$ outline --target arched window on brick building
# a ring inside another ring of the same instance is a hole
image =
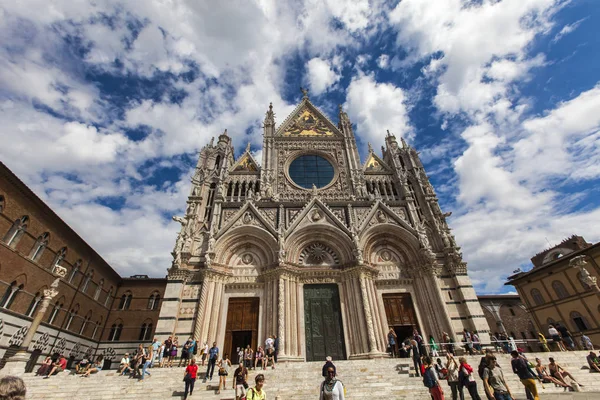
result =
[[[69,330],[74,320],[78,313],[80,306],[79,308],[79,304],[76,304],[71,310],[68,315],[67,322],[65,326],[65,330]]]
[[[160,295],[158,291],[156,291],[152,293],[152,294],[149,298],[148,305],[148,309],[150,310],[154,310],[158,309],[159,304],[160,300]]]
[[[114,288],[111,286],[108,292],[104,302],[104,306],[107,307],[112,298]]]
[[[86,328],[90,321],[92,317],[92,314],[91,309],[87,314],[82,323],[82,325],[79,331],[80,336],[81,335],[84,335],[85,331]]]
[[[570,317],[574,325],[577,329],[578,331],[582,332],[590,329],[590,326],[585,318],[579,312],[575,311],[574,311],[570,313]]]
[[[22,236],[25,232],[27,228],[29,217],[25,215],[15,221],[2,240],[9,246],[15,248]]]
[[[148,320],[142,324],[138,340],[143,341],[147,341],[151,339],[152,330],[153,324],[151,320]]]
[[[56,301],[55,303],[48,319],[48,323],[52,325],[55,321],[58,314],[62,308],[63,307],[63,303],[59,301]]]
[[[82,259],[78,259],[73,266],[73,268],[70,275],[69,276],[68,282],[72,284],[77,274],[81,268],[82,263]]]
[[[11,306],[18,292],[24,288],[24,284],[20,283],[19,285],[17,281],[13,281],[10,286],[7,287],[5,292],[3,296],[0,300],[0,308],[10,309]]]
[[[89,287],[89,285],[92,279],[93,279],[94,271],[92,270],[86,274],[84,283],[81,290],[83,292],[81,293],[86,293]]]
[[[132,295],[131,292],[127,292],[123,294],[120,301],[119,308],[121,310],[128,310],[131,304],[132,299]]]
[[[530,293],[533,300],[536,305],[541,305],[545,303],[545,301],[541,293],[538,289],[534,288],[535,289],[532,289]]]
[[[100,318],[94,325],[94,327],[91,338],[94,339],[95,339],[98,330],[102,325],[103,318],[101,316]]]
[[[555,292],[556,295],[560,300],[569,296],[569,294],[563,283],[557,280],[556,280],[552,282],[552,286]]]
[[[45,232],[38,237],[30,253],[30,259],[36,262],[40,259],[44,251],[47,247],[49,242],[50,236],[49,232]]]
[[[41,291],[36,293],[30,304],[26,313],[26,316],[30,317],[34,317],[36,311],[43,298]]]
[[[94,295],[94,300],[98,300],[102,291],[104,282],[104,279],[101,279],[99,282]]]
[[[56,254],[52,264],[51,271],[54,273],[58,267],[62,266],[59,264],[66,258],[67,252],[68,251],[66,247],[62,247]]]
[[[116,321],[111,327],[108,338],[109,341],[118,341],[120,338],[122,331],[123,327],[123,323],[120,321]]]

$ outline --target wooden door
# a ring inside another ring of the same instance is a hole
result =
[[[391,294],[384,294],[383,298],[388,325],[393,327],[396,326],[412,326],[418,329],[418,325],[411,296],[409,293],[393,293]]]
[[[235,360],[236,356],[235,347],[240,343],[233,343],[233,333],[242,331],[251,333],[250,343],[253,350],[257,350],[258,338],[259,297],[253,297],[251,298],[230,298],[229,301],[227,315],[224,351],[229,354],[230,359]],[[238,337],[248,338],[246,334],[242,335],[234,335]],[[244,343],[248,340],[245,338]]]
[[[345,354],[342,323],[341,318],[339,295],[337,285],[304,285],[304,294],[305,329],[306,339],[306,353],[307,361],[324,361],[326,356],[330,356],[334,359],[345,359]]]

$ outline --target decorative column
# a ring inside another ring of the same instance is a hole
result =
[[[377,351],[375,334],[374,331],[373,320],[371,312],[371,308],[369,303],[367,290],[366,285],[366,278],[364,273],[360,273],[359,277],[361,294],[363,304],[363,308],[365,316],[367,327],[368,334],[369,352],[374,355]]]
[[[62,278],[66,275],[67,271],[64,267],[57,265],[54,269],[54,274],[58,276],[53,282],[49,289],[44,290],[44,295],[41,306],[28,329],[23,341],[18,352],[8,359],[6,364],[2,371],[2,375],[10,375],[21,374],[25,372],[25,367],[29,360],[28,349],[49,305],[51,300],[59,293],[57,289],[61,278]]]
[[[202,287],[200,292],[200,296],[196,318],[194,329],[194,336],[195,340],[199,343],[203,343],[209,339],[203,336],[203,324],[206,307],[207,300],[209,289],[209,285],[213,282],[210,282],[205,278],[202,283]]]
[[[584,254],[579,256],[575,257],[569,261],[569,265],[574,268],[578,269],[580,272],[580,281],[591,288],[596,294],[600,299],[600,288],[597,283],[597,278],[591,275],[585,267],[587,263],[585,259],[586,257]]]
[[[285,356],[285,346],[284,342],[285,330],[285,301],[284,296],[285,288],[285,284],[283,276],[279,276],[278,289],[278,335],[279,343],[278,350],[279,348],[278,359]]]

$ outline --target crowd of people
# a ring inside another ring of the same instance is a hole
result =
[[[216,368],[219,379],[217,393],[227,388],[227,380],[233,365],[237,365],[231,378],[231,387],[235,392],[236,400],[266,400],[266,394],[263,388],[265,377],[261,372],[255,376],[255,387],[249,388],[247,372],[251,369],[258,370],[275,369],[279,344],[276,336],[269,336],[263,345],[255,351],[248,345],[237,349],[237,364],[231,361],[228,354],[222,355],[215,341],[210,347],[207,342],[200,344],[191,337],[180,347],[178,337],[171,336],[162,342],[156,339],[148,346],[140,344],[133,354],[125,353],[119,364],[118,371],[120,375],[143,380],[145,376],[151,376],[150,368],[162,368],[185,367],[184,376],[185,387],[184,400],[193,393],[199,367],[206,367],[204,383],[212,381]],[[411,336],[400,342],[394,329],[390,328],[387,336],[389,353],[393,357],[412,358],[416,376],[421,378],[434,400],[444,399],[444,392],[441,381],[446,380],[453,400],[463,399],[467,392],[473,400],[480,400],[475,375],[479,376],[488,399],[513,400],[514,396],[505,380],[505,373],[499,365],[493,351],[489,348],[484,351],[477,332],[463,330],[462,346],[465,354],[483,354],[476,372],[465,357],[456,357],[457,346],[446,332],[439,344],[432,335],[427,342],[415,328]],[[578,390],[581,384],[550,356],[545,366],[540,358],[535,358],[535,364],[527,359],[511,338],[501,334],[493,334],[492,344],[497,352],[510,353],[512,357],[511,366],[513,373],[517,375],[523,385],[528,399],[539,400],[537,384],[551,383],[569,390]],[[327,357],[322,373],[324,379],[320,386],[319,396],[321,400],[344,400],[345,386],[337,378],[337,370],[331,358]],[[549,339],[557,345],[559,350],[564,351],[576,349],[573,337],[567,329],[559,324],[549,326]],[[47,356],[36,374],[47,378],[66,370],[67,360],[61,355],[53,359]],[[73,373],[87,377],[102,370],[104,359],[99,355],[94,362],[84,358],[76,364]],[[581,341],[582,347],[590,350],[587,360],[589,367],[592,371],[600,372],[600,359],[593,351],[593,343],[583,334]],[[548,340],[540,333],[540,342],[548,352]],[[445,361],[439,358],[440,352],[445,352]]]

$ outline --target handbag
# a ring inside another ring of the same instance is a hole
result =
[[[184,382],[188,382],[192,381],[192,378],[190,373],[186,373],[183,379]]]

